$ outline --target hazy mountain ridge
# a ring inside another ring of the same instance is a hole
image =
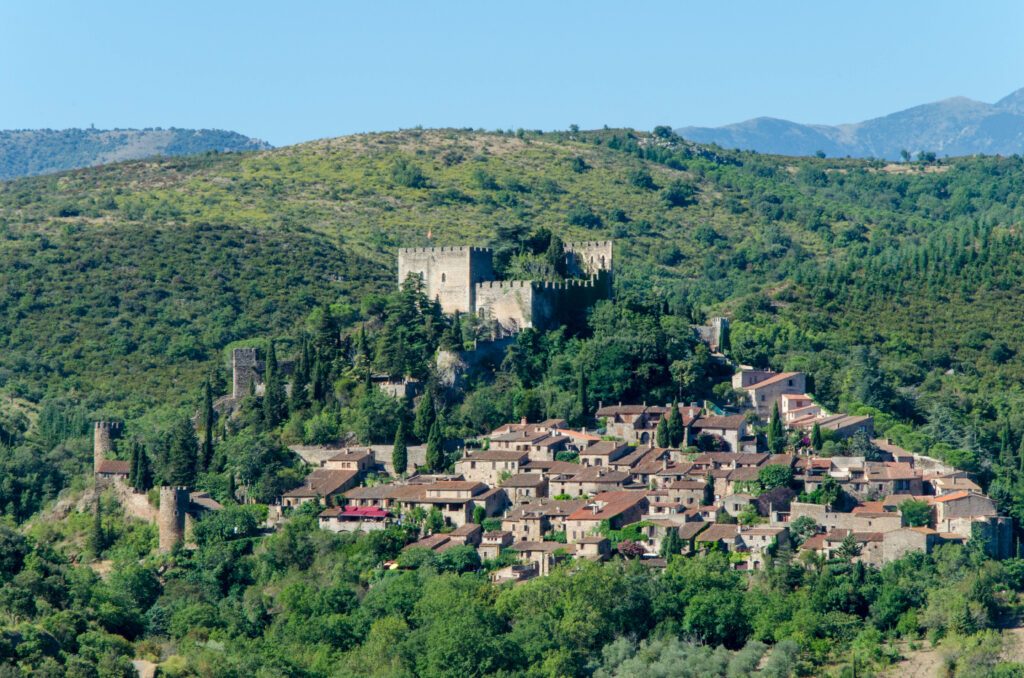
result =
[[[0,180],[82,168],[114,162],[158,156],[176,156],[196,154],[214,150],[223,152],[265,150],[272,148],[270,144],[232,131],[209,129],[189,129],[167,128],[98,130],[73,128],[62,130],[41,129],[31,130],[0,130]]]
[[[832,126],[800,123],[773,118],[761,117],[717,128],[685,126],[677,131],[683,137],[701,143],[714,143],[726,148],[736,148],[775,154],[808,156],[820,151],[830,156],[873,157],[898,159],[903,149],[911,152],[930,151],[942,156],[955,156],[981,154],[1010,155],[1024,152],[1024,87],[992,104],[956,97],[914,107],[885,116],[857,123]]]

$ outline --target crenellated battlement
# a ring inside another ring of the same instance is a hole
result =
[[[455,253],[487,253],[493,251],[489,248],[473,246],[440,246],[436,247],[423,247],[401,248],[398,251],[400,255],[405,254],[423,254],[442,253],[446,254]]]
[[[557,281],[531,280],[496,280],[490,247],[454,246],[400,248],[398,254],[398,280],[399,286],[412,275],[420,276],[427,298],[438,300],[444,313],[473,313],[497,323],[505,337],[527,327],[545,328],[561,323],[581,323],[582,314],[598,300],[610,298],[613,242],[609,241],[583,241],[565,244],[564,249],[568,278]]]

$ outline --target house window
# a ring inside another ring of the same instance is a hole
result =
[[[765,396],[766,395],[762,394],[760,395],[760,399],[762,402],[765,401]]]
[[[793,381],[794,380],[790,379],[788,381],[788,386],[793,386]]]
[[[446,275],[447,274],[443,273],[441,275],[441,281],[442,283],[446,282]]]

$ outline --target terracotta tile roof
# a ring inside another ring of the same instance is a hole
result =
[[[569,429],[559,429],[559,434],[576,440],[591,441],[596,442],[601,440],[601,437],[595,434]]]
[[[938,503],[943,503],[956,500],[964,499],[970,496],[971,493],[966,490],[961,490],[953,492],[938,497],[934,497],[931,501]]]
[[[447,534],[453,537],[463,537],[472,536],[483,531],[480,525],[473,523],[466,523]]]
[[[758,479],[759,475],[759,469],[755,467],[742,467],[730,471],[727,477],[729,481],[754,481]]]
[[[647,500],[645,494],[641,492],[625,490],[626,491],[607,492],[596,495],[592,500],[569,516],[567,520],[601,521],[613,518]]]
[[[116,475],[130,475],[131,471],[131,461],[104,459],[99,462],[96,473]]]
[[[764,386],[774,384],[791,378],[799,374],[799,372],[783,372],[751,385],[742,388],[749,390],[756,390]]]
[[[602,441],[585,448],[580,454],[584,456],[610,456],[620,452],[629,446],[625,444],[613,441]]]
[[[587,504],[586,500],[559,500],[547,498],[536,498],[528,502],[512,509],[504,516],[503,520],[516,520],[533,518],[538,519],[542,517],[566,517]]]
[[[905,480],[917,479],[921,477],[921,472],[915,469],[909,464],[905,462],[867,462],[866,466],[867,480],[872,481]]]
[[[800,549],[803,550],[821,550],[825,546],[826,534],[817,534],[808,538],[801,544]]]
[[[369,457],[373,457],[372,451],[367,449],[359,450],[353,450],[348,448],[344,448],[336,454],[327,459],[326,461],[357,461]]]
[[[630,473],[614,470],[607,467],[584,467],[568,479],[569,482],[608,483],[616,484],[629,482],[632,477]]]
[[[678,533],[681,538],[685,540],[689,540],[696,536],[712,523],[703,521],[689,521],[679,526]]]
[[[667,489],[674,490],[696,490],[700,491],[704,490],[707,484],[705,480],[678,480],[672,482],[667,485]]]
[[[709,429],[738,430],[744,426],[745,422],[745,415],[730,415],[728,416],[721,416],[699,417],[693,422],[692,427],[698,430]]]
[[[326,497],[333,494],[351,482],[358,476],[358,472],[353,470],[332,470],[320,468],[313,471],[307,476],[304,483],[298,487],[283,493],[285,497],[305,498],[314,497]]]
[[[516,488],[527,488],[536,487],[544,483],[544,478],[542,474],[538,473],[518,473],[510,476],[500,483],[501,487]]]
[[[486,490],[487,486],[483,483],[477,481],[457,480],[447,480],[443,481],[439,481],[423,486],[428,491],[460,492],[476,490]]]
[[[221,510],[224,507],[218,502],[207,492],[204,491],[190,492],[190,503],[192,509],[211,511]]]
[[[494,462],[517,461],[522,462],[529,458],[527,451],[497,450],[487,450],[485,451],[479,451],[464,457],[461,461],[490,461]]]
[[[711,525],[708,529],[700,533],[696,538],[696,542],[716,542],[722,540],[729,540],[735,538],[739,533],[739,526],[735,524],[720,524],[716,523]]]

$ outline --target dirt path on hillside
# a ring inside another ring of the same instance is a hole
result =
[[[937,648],[925,647],[913,651],[905,646],[900,649],[901,653],[905,658],[891,667],[882,675],[892,678],[942,678],[945,664],[943,650],[941,646]],[[1001,634],[1003,638],[1003,647],[998,658],[1002,661],[1024,663],[1024,627],[1001,628]],[[921,644],[926,645],[928,641],[921,641]]]

